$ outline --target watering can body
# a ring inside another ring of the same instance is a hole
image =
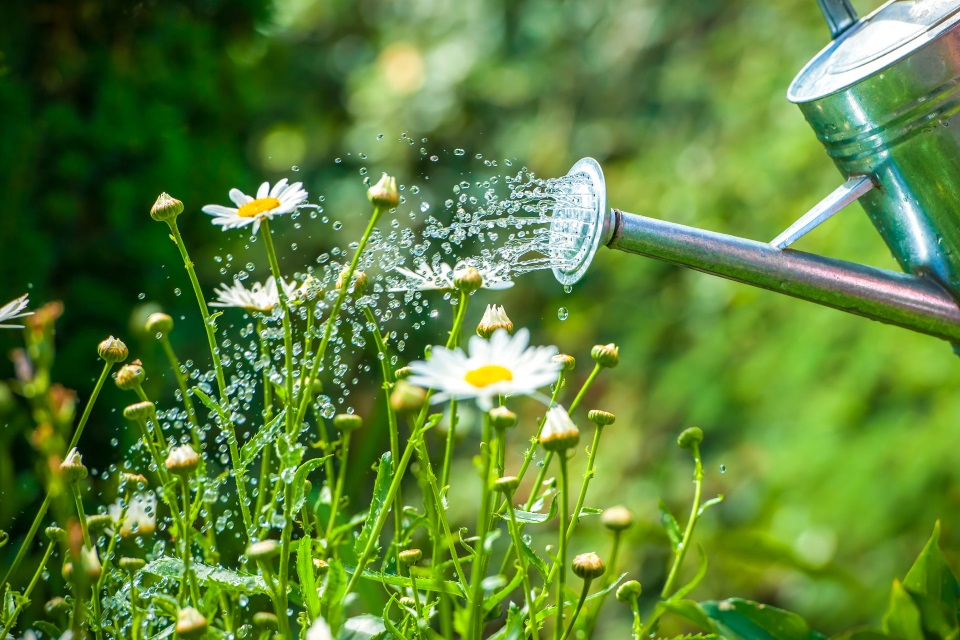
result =
[[[868,177],[872,187],[858,199],[905,273],[934,279],[960,301],[960,3],[956,0],[893,0],[859,21],[846,0],[819,0],[834,38],[798,75],[788,91],[788,98],[798,105],[834,163],[846,178]]]

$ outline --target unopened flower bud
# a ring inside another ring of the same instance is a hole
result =
[[[546,414],[546,420],[539,439],[541,445],[549,451],[560,452],[575,447],[579,441],[579,431],[564,408],[558,405],[548,410]]]
[[[66,540],[66,531],[58,526],[50,526],[45,529],[45,534],[50,541],[55,542],[62,542]]]
[[[352,289],[350,292],[354,298],[359,298],[366,291],[368,284],[368,277],[363,271],[355,270],[353,273]],[[336,287],[339,291],[344,286],[346,279],[347,272],[343,271],[338,277],[336,283]]]
[[[619,347],[612,343],[605,345],[597,345],[592,348],[591,352],[591,356],[601,367],[612,368],[616,367],[619,363]]]
[[[325,575],[329,570],[329,563],[325,560],[316,557],[313,561],[314,567],[317,571],[320,576]]]
[[[483,285],[483,280],[479,271],[473,267],[465,267],[454,272],[453,277],[454,286],[464,293],[468,294],[480,289]]]
[[[588,419],[595,423],[598,427],[602,427],[610,425],[614,423],[616,418],[614,414],[600,410],[590,410],[588,413]]]
[[[113,520],[108,514],[94,514],[86,517],[86,524],[89,532],[99,532],[106,529],[113,524]]]
[[[402,606],[409,609],[415,608],[416,604],[415,599],[409,596],[404,596],[398,599],[398,603]]]
[[[130,489],[142,489],[147,487],[148,481],[144,475],[124,472],[121,476],[121,484],[125,485]]]
[[[87,468],[83,465],[81,456],[76,448],[72,448],[65,460],[61,463],[59,468],[62,475],[68,483],[75,483],[87,477],[88,473]]]
[[[196,609],[192,607],[186,607],[179,610],[175,630],[178,635],[185,638],[190,639],[202,637],[206,632],[208,624],[206,618]]]
[[[156,407],[152,402],[144,401],[129,405],[123,409],[123,413],[124,417],[130,420],[137,421],[145,421],[156,416]]]
[[[390,397],[390,403],[395,412],[400,413],[411,413],[421,410],[426,399],[426,390],[408,383],[404,380],[400,380],[395,385]]]
[[[636,600],[641,595],[642,591],[641,584],[635,580],[630,580],[623,583],[616,591],[616,599],[621,602],[629,604]]]
[[[553,362],[559,365],[561,370],[569,371],[575,369],[576,361],[573,356],[566,354],[557,354],[552,357],[552,362]]]
[[[398,558],[401,564],[408,566],[416,565],[422,558],[422,550],[414,548],[402,551],[398,554]]]
[[[398,189],[396,179],[383,172],[381,179],[374,185],[369,188],[367,192],[368,198],[374,207],[385,210],[396,208],[399,204],[400,198]]]
[[[254,627],[261,631],[267,631],[276,630],[278,627],[278,619],[274,613],[261,611],[254,614],[253,619]]]
[[[183,203],[164,192],[157,199],[150,211],[150,217],[156,221],[168,222],[174,219],[182,213],[184,209]]]
[[[363,420],[359,415],[353,414],[338,414],[333,419],[333,424],[340,432],[346,432],[356,430],[362,426]]]
[[[44,608],[45,613],[49,616],[53,616],[65,614],[71,610],[71,606],[63,597],[54,597],[45,603]]]
[[[691,450],[698,446],[703,440],[703,431],[698,427],[692,427],[683,431],[678,438],[677,442],[679,447],[683,449]]]
[[[605,510],[601,517],[601,523],[609,530],[616,532],[624,531],[632,526],[634,520],[632,512],[625,507],[618,505]]]
[[[128,356],[128,348],[122,341],[117,338],[111,336],[99,343],[98,348],[98,356],[106,362],[113,363],[123,362]]]
[[[504,476],[497,479],[494,485],[495,490],[505,495],[511,495],[515,492],[519,485],[519,479],[515,476]]]
[[[199,454],[188,444],[184,444],[172,449],[165,461],[165,466],[171,472],[183,476],[187,476],[193,472],[199,464]]]
[[[492,426],[496,429],[507,429],[516,426],[518,421],[516,414],[504,406],[500,406],[494,408],[489,411],[489,415]]]
[[[121,557],[119,561],[119,566],[125,571],[132,574],[142,569],[146,563],[143,559],[132,557]]]
[[[160,312],[149,314],[144,326],[147,333],[153,335],[159,334],[166,335],[172,331],[174,324],[173,318],[168,314]]]
[[[281,552],[280,545],[274,540],[268,539],[253,543],[247,547],[246,554],[251,560],[258,561],[263,561],[271,559],[277,556]]]
[[[477,334],[485,339],[489,339],[497,329],[505,329],[508,333],[512,333],[514,329],[514,325],[507,315],[503,306],[492,305],[488,305],[482,318],[476,329]]]
[[[319,280],[312,275],[308,275],[298,289],[294,292],[292,298],[295,303],[303,304],[323,296],[324,291]]]
[[[600,577],[605,573],[606,567],[602,559],[595,552],[588,552],[576,556],[572,562],[572,568],[575,575],[585,580],[592,580]]]
[[[140,360],[138,359],[120,368],[115,377],[115,383],[118,388],[128,391],[139,387],[145,379],[145,371]]]
[[[81,561],[81,565],[88,579],[94,581],[98,580],[102,572],[102,567],[99,561],[96,548],[83,547],[80,553]]]
[[[403,380],[407,378],[413,374],[412,368],[408,366],[404,366],[396,370],[394,375],[396,380]]]

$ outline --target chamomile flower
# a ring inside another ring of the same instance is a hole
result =
[[[32,315],[33,312],[23,312],[29,303],[28,296],[30,294],[25,294],[0,307],[0,323],[9,320]],[[0,324],[0,328],[23,328],[23,325],[5,324]]]
[[[466,263],[458,263],[457,268],[452,268],[446,263],[441,263],[436,271],[427,261],[417,263],[413,270],[398,266],[394,267],[395,271],[407,279],[389,290],[395,292],[421,290],[455,290],[454,273],[464,267],[474,266]],[[482,288],[498,290],[512,287],[513,283],[506,274],[506,264],[501,264],[492,266],[475,266],[479,273],[482,279]]]
[[[557,352],[557,347],[529,347],[529,330],[521,329],[512,337],[504,328],[494,332],[489,340],[476,336],[470,337],[467,354],[460,349],[451,350],[441,346],[433,347],[429,361],[417,361],[410,364],[413,374],[407,379],[408,383],[437,391],[431,401],[438,402],[452,398],[477,398],[478,404],[484,410],[490,410],[493,398],[502,395],[533,395],[540,388],[556,382],[561,367],[551,359]]]
[[[218,205],[207,205],[202,208],[203,212],[214,217],[212,223],[220,226],[225,230],[243,227],[252,223],[254,235],[258,230],[262,219],[270,220],[277,215],[287,214],[296,211],[308,197],[300,181],[289,185],[287,179],[282,179],[271,188],[268,182],[262,183],[257,192],[256,197],[252,197],[235,188],[230,190],[229,196],[237,208],[226,207]]]
[[[121,523],[120,518],[123,511],[123,506],[119,500],[108,507],[108,513],[113,520],[119,523],[119,533],[121,537],[146,536],[156,531],[156,515],[157,497],[151,492],[142,492],[133,495],[127,507],[126,512]]]
[[[279,303],[279,295],[275,277],[269,277],[264,284],[254,282],[248,290],[241,281],[236,281],[230,286],[224,285],[219,289],[215,288],[214,291],[218,297],[217,301],[209,303],[211,307],[232,308],[242,308],[249,312],[270,313]],[[281,280],[287,299],[292,299],[297,291],[297,286],[294,282],[288,283]]]

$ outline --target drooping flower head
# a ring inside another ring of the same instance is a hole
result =
[[[263,284],[254,282],[248,290],[241,281],[235,281],[232,286],[222,285],[222,288],[214,290],[218,297],[217,301],[209,303],[211,307],[234,308],[242,308],[249,312],[270,313],[279,303],[279,294],[275,278],[271,277]],[[292,299],[297,291],[297,286],[294,282],[288,283],[281,280],[287,298]]]
[[[237,228],[253,224],[253,234],[258,232],[261,220],[265,219],[270,220],[275,216],[295,212],[309,196],[299,181],[289,185],[287,179],[282,179],[271,188],[268,182],[262,183],[257,192],[256,197],[252,197],[235,188],[230,190],[229,195],[236,207],[234,208],[217,205],[207,205],[202,208],[203,212],[213,216],[212,224],[221,226],[225,230]]]
[[[521,328],[513,337],[504,329],[494,332],[489,340],[476,336],[470,337],[467,353],[458,348],[453,350],[440,346],[433,347],[429,361],[417,361],[410,364],[413,374],[407,379],[409,383],[436,391],[432,401],[437,402],[452,398],[476,398],[480,407],[489,411],[493,399],[500,395],[533,395],[541,388],[557,381],[560,368],[551,358],[559,351],[554,346],[528,347],[529,331]]]
[[[28,296],[30,294],[25,294],[0,307],[0,323],[3,323],[4,321],[32,315],[33,312],[23,312],[29,303]],[[0,328],[23,328],[23,325],[9,324],[0,324]]]

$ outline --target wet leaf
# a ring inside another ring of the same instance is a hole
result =
[[[360,534],[355,543],[354,548],[357,557],[361,556],[373,533],[373,529],[380,514],[385,507],[386,500],[389,492],[389,488],[393,478],[392,467],[392,456],[390,452],[385,452],[381,457],[374,486],[374,490],[366,520]]]
[[[732,598],[727,600],[703,602],[700,607],[714,623],[717,633],[724,637],[733,640],[822,640],[826,637],[811,630],[805,620],[796,614],[782,609],[738,598]]]
[[[285,414],[285,410],[281,412],[269,422],[258,430],[254,437],[247,441],[240,450],[240,463],[244,468],[254,461],[262,449],[269,444],[273,442],[284,424],[282,420]]]
[[[525,524],[541,524],[552,520],[558,514],[558,503],[557,505],[556,494],[551,501],[548,513],[542,513],[517,509],[513,509],[517,522]],[[501,518],[509,520],[510,516],[505,514],[501,514]]]
[[[383,618],[367,614],[348,618],[345,622],[338,636],[338,640],[374,640],[385,636],[387,630]]]
[[[321,613],[321,606],[319,592],[313,563],[312,542],[310,538],[306,537],[300,540],[297,549],[297,572],[304,604],[309,620],[315,620]]]
[[[267,594],[268,590],[262,577],[251,574],[245,574],[218,567],[211,567],[202,563],[193,562],[192,567],[200,583],[206,586],[215,586],[231,593],[259,594]],[[184,573],[183,563],[180,559],[167,556],[158,559],[146,565],[141,571],[165,579],[180,581]]]
[[[678,522],[672,513],[663,501],[659,499],[658,506],[661,518],[661,522],[670,540],[672,549],[677,549],[682,539],[682,534],[680,526]]]

